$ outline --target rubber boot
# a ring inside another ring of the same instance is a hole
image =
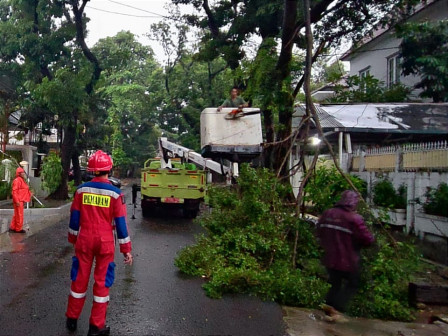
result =
[[[96,326],[92,325],[89,325],[89,330],[87,336],[92,336],[109,335],[110,333],[110,327],[106,326],[105,326],[102,328],[101,329]]]
[[[66,327],[69,331],[74,332],[77,328],[77,319],[69,318],[67,318],[66,323]]]

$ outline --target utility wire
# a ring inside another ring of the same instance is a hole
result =
[[[140,8],[125,4],[118,2],[119,1],[107,0],[110,2],[123,6],[138,10],[144,12],[151,14],[153,14],[163,18],[170,18],[161,14],[146,10]]]
[[[119,15],[140,18],[162,18],[177,21],[179,20],[177,19],[157,13],[126,4],[111,0],[107,0],[110,2],[134,9],[151,14],[151,16],[130,14],[112,11],[107,10],[94,7],[89,5],[86,7],[99,11]],[[376,51],[390,50],[395,49],[399,49],[399,47],[388,47],[386,48],[378,48],[366,50],[354,50],[353,53],[358,53]],[[335,53],[329,54],[322,54],[317,57],[333,57],[338,55],[343,56],[352,52]],[[256,43],[252,43],[253,44],[256,48]],[[196,40],[200,42],[200,39]]]
[[[116,1],[108,0],[108,1],[138,10],[149,13],[154,15],[141,15],[131,14],[113,11],[98,8],[90,6],[90,5],[87,6],[88,8],[96,10],[102,12],[113,14],[124,16],[140,18],[159,18],[166,19],[174,21],[178,21],[182,22],[182,20],[180,19],[167,16],[157,13],[149,11],[143,9],[128,5],[117,2]]]
[[[103,12],[119,15],[132,17],[143,18],[160,18],[160,16],[156,16],[140,15],[129,14],[117,12],[101,9],[93,7],[89,5],[88,8]]]

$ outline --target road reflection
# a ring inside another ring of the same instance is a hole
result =
[[[26,234],[16,233],[11,233],[9,232],[4,234],[0,242],[0,252],[6,252],[15,253],[22,252],[24,249],[26,244],[25,243],[25,239],[27,236]]]

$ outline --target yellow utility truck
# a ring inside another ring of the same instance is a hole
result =
[[[182,163],[180,159],[172,158],[166,167],[163,167],[161,158],[155,158],[145,161],[141,174],[141,182],[140,186],[142,215],[146,217],[153,215],[157,209],[164,206],[175,207],[180,207],[183,211],[184,216],[188,218],[195,218],[199,211],[200,203],[204,200],[206,189],[206,175],[204,170],[198,169],[196,165],[192,163]]]
[[[148,159],[144,164],[141,174],[141,185],[134,184],[132,188],[132,195],[134,207],[133,220],[135,215],[137,192],[141,192],[141,205],[143,216],[147,217],[155,213],[158,208],[166,206],[182,208],[185,217],[193,218],[198,215],[200,203],[205,199],[206,183],[211,183],[213,174],[224,176],[227,183],[231,184],[239,174],[239,163],[248,162],[262,154],[262,138],[260,110],[256,108],[246,108],[239,111],[237,116],[229,118],[229,114],[233,113],[233,108],[224,108],[220,110],[216,108],[206,108],[201,113],[200,121],[201,125],[201,154],[170,141],[164,137],[159,138],[159,152],[160,158]]]

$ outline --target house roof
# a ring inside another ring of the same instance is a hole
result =
[[[394,27],[379,27],[372,30],[371,34],[367,34],[364,38],[359,41],[357,46],[351,48],[347,51],[344,54],[340,59],[343,61],[350,61],[351,56],[357,51],[366,45],[370,43],[391,30]],[[415,6],[413,11],[411,15],[407,18],[412,17],[423,10],[441,0],[427,0],[423,1]]]
[[[337,105],[315,105],[318,117],[322,127],[325,130],[343,131],[355,133],[386,133],[431,134],[448,135],[448,103],[432,104],[403,103],[399,104],[365,104]],[[293,128],[298,126],[302,117],[305,113],[303,104],[296,107],[296,111],[293,115]]]
[[[322,127],[325,128],[335,128],[344,127],[344,125],[331,115],[324,110],[318,105],[315,105],[316,112]],[[295,107],[295,111],[293,115],[292,124],[293,129],[298,127],[302,117],[306,114],[305,107],[304,105],[299,105]]]
[[[326,83],[320,87],[316,89],[311,92],[312,95],[320,91],[334,91],[335,87],[340,86],[344,87],[348,87],[347,80],[349,76],[347,75],[349,74],[345,74],[339,79],[337,81]]]

